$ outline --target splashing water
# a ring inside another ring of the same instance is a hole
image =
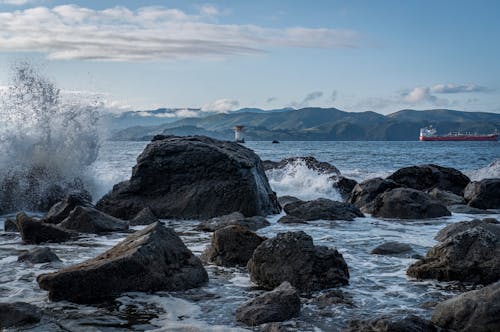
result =
[[[98,103],[94,102],[84,105],[81,101],[62,98],[58,88],[29,63],[24,62],[14,66],[11,85],[0,98],[0,154],[0,212],[7,212],[21,209],[44,210],[69,192],[90,192],[92,185],[86,174],[86,168],[96,160],[100,144],[97,107]]]
[[[470,173],[469,175],[472,181],[479,181],[483,179],[492,178],[500,178],[500,159],[496,159],[487,166],[479,169]]]

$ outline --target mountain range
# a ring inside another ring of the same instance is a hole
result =
[[[189,135],[204,135],[222,139],[234,139],[233,127],[237,125],[245,125],[245,136],[247,140],[339,140],[343,141],[356,140],[381,140],[398,141],[417,140],[420,128],[431,125],[438,129],[438,134],[445,134],[451,131],[461,131],[483,133],[490,133],[500,127],[500,113],[468,112],[444,109],[420,110],[407,109],[386,115],[373,112],[347,112],[334,108],[323,108],[309,107],[296,110],[292,109],[265,110],[257,109],[244,109],[225,114],[209,114],[203,117],[196,117],[163,121],[166,118],[156,117],[147,120],[154,125],[136,125],[113,132],[112,139],[117,140],[148,140],[156,134]],[[147,118],[143,114],[140,118]]]

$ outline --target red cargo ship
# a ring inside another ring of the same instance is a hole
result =
[[[494,133],[490,134],[483,135],[467,133],[455,132],[451,132],[447,135],[441,136],[436,135],[436,129],[430,127],[420,128],[420,135],[419,140],[422,141],[497,141],[499,135],[496,129]]]

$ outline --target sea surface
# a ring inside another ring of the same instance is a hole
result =
[[[17,255],[35,246],[22,244],[19,234],[3,232],[4,219],[11,216],[0,216],[0,299],[7,302],[24,301],[38,305],[51,314],[38,327],[25,329],[29,331],[144,331],[234,331],[248,328],[235,322],[234,314],[237,306],[263,292],[250,282],[249,276],[244,268],[224,268],[211,265],[207,266],[210,280],[207,286],[184,292],[146,294],[142,293],[126,293],[114,301],[94,306],[48,301],[47,292],[40,290],[35,280],[37,275],[92,258],[120,242],[127,235],[118,233],[101,236],[88,235],[71,242],[47,245],[61,258],[62,263],[38,264],[17,263]],[[414,255],[424,255],[436,242],[433,238],[438,231],[448,224],[492,215],[471,216],[456,213],[451,217],[420,221],[382,220],[368,216],[351,221],[314,221],[304,225],[281,225],[276,222],[281,215],[268,216],[272,226],[257,231],[261,236],[272,237],[281,232],[301,230],[313,237],[315,244],[336,247],[343,255],[349,267],[350,281],[349,286],[338,288],[347,303],[330,304],[318,302],[318,297],[327,291],[317,292],[302,298],[301,316],[284,324],[292,329],[302,331],[339,331],[352,319],[364,319],[385,315],[397,317],[412,314],[428,319],[432,314],[431,305],[473,287],[465,284],[431,281],[418,281],[408,278],[404,272],[414,260]],[[408,142],[282,142],[278,145],[267,142],[249,142],[245,145],[252,149],[263,159],[277,160],[294,156],[312,156],[335,165],[343,175],[360,181],[377,176],[384,177],[404,166],[428,163],[454,167],[476,180],[489,177],[500,177],[500,142]],[[87,171],[89,176],[94,179],[94,195],[96,199],[111,189],[114,184],[130,177],[132,167],[147,142],[104,142],[98,158]],[[304,199],[323,197],[334,199],[340,198],[327,176],[318,174],[299,163],[280,170],[267,172],[271,186],[279,195],[292,195]],[[189,248],[196,254],[200,254],[210,242],[210,234],[194,230],[199,221],[164,220],[167,224],[175,229]],[[369,251],[385,241],[398,241],[410,244],[414,250],[410,255],[397,257],[371,255]]]

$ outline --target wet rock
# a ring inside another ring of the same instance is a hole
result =
[[[340,177],[336,177],[336,181],[333,186],[338,190],[343,199],[347,199],[350,195],[356,185],[358,184],[356,180],[351,179],[341,176]]]
[[[432,322],[437,326],[455,331],[464,331],[487,332],[500,331],[500,281],[478,290],[470,291],[457,296],[438,304],[435,308],[432,318]]]
[[[265,332],[290,332],[291,330],[279,322],[275,322],[271,323],[265,324],[261,326],[260,331]]]
[[[296,217],[288,215],[286,215],[282,217],[276,222],[280,223],[285,224],[307,224],[307,222],[303,219]]]
[[[303,202],[299,198],[292,196],[285,195],[278,198],[278,201],[281,207],[283,208],[288,204],[298,202]]]
[[[112,191],[103,197],[97,204],[98,209],[119,218],[131,219],[142,209],[149,206],[158,218],[206,219],[227,214],[237,210],[246,216],[266,215],[278,213],[280,209],[275,193],[271,190],[260,159],[253,151],[237,143],[218,140],[202,136],[179,137],[171,136],[155,137],[138,158],[130,180],[115,185]]]
[[[14,220],[10,219],[6,219],[4,223],[4,231],[7,232],[19,232],[18,227],[17,229],[16,223]]]
[[[53,273],[43,274],[36,278],[41,289],[49,290],[49,298],[56,301],[63,300],[79,303],[91,303],[113,298],[124,292],[133,291],[149,292],[162,291],[179,291],[201,286],[208,281],[208,276],[200,261],[185,245],[172,229],[167,228],[160,223],[156,223],[148,226],[143,229],[132,234],[115,246],[97,257],[76,265],[70,266]]]
[[[68,217],[71,211],[75,209],[78,206],[84,206],[88,207],[92,206],[91,202],[91,198],[85,195],[79,194],[70,194],[61,201],[53,205],[50,209],[46,215],[41,218],[41,221],[45,223],[58,224]]]
[[[496,178],[494,179],[486,179],[476,182],[472,182],[466,187],[464,192],[464,196],[470,206],[481,209],[500,209],[500,178]]]
[[[16,217],[16,225],[20,232],[23,241],[28,244],[37,244],[47,242],[51,242],[56,243],[68,241],[74,234],[71,232],[64,230],[52,225],[48,224],[41,223],[41,222],[29,217],[21,211]]]
[[[352,296],[343,292],[340,290],[334,289],[336,290],[330,290],[314,299],[313,302],[317,305],[319,309],[324,309],[333,305],[346,305],[350,307],[354,307],[354,302]]]
[[[67,218],[62,221],[59,226],[65,229],[71,230],[83,233],[90,233],[97,234],[116,231],[126,231],[129,227],[128,222],[113,217],[93,208],[89,207],[78,206],[72,211],[71,211]]]
[[[361,208],[366,207],[379,195],[389,190],[400,187],[402,186],[398,184],[395,181],[386,179],[378,178],[374,178],[362,182],[357,184],[353,189],[350,195],[346,201],[350,203],[361,209]],[[366,208],[367,213],[371,213],[369,208]]]
[[[465,187],[469,184],[470,180],[468,177],[461,172],[455,169],[432,164],[416,166],[401,168],[389,176],[387,178],[407,187],[422,191],[429,190],[436,188],[442,190],[451,192],[457,195],[463,195]]]
[[[453,223],[448,225],[439,231],[435,237],[435,240],[442,242],[451,237],[465,231],[478,227],[484,228],[491,232],[495,233],[498,227],[493,225],[499,223],[494,219],[490,218],[486,218],[482,220],[476,219],[469,221],[465,221]]]
[[[290,165],[294,165],[299,163],[303,163],[308,168],[317,172],[321,174],[333,174],[340,175],[340,171],[336,167],[332,165],[327,162],[323,162],[319,161],[314,157],[310,156],[304,157],[292,157],[284,159],[278,162],[267,160],[262,162],[265,170],[276,169],[282,169]]]
[[[322,246],[314,246],[312,238],[303,231],[295,232],[279,233],[276,237],[264,241],[256,248],[247,266],[252,281],[267,289],[273,289],[285,281],[289,282],[296,288],[302,291],[309,291],[335,287],[348,284],[349,274],[347,265],[342,255],[335,249]]]
[[[429,191],[430,195],[442,203],[443,205],[448,206],[452,205],[465,204],[465,199],[461,196],[447,191],[441,190],[437,188],[435,188]]]
[[[437,237],[441,242],[429,250],[425,258],[411,265],[407,271],[407,275],[421,279],[434,279],[446,281],[456,280],[459,281],[486,284],[494,282],[500,279],[500,225],[473,221],[449,226],[440,232]]]
[[[158,218],[157,218],[149,207],[145,207],[147,208],[142,209],[134,218],[129,221],[130,226],[144,225],[148,225],[157,222],[159,222]]]
[[[212,218],[207,220],[203,222],[198,225],[197,229],[202,231],[211,232],[218,230],[231,225],[239,225],[247,228],[253,231],[266,227],[270,225],[269,221],[266,218],[259,216],[250,217],[246,218],[239,212],[235,212],[228,215]]]
[[[52,262],[60,262],[59,257],[48,247],[40,247],[29,251],[23,254],[18,257],[18,262],[29,262],[33,264],[45,263]]]
[[[364,216],[358,208],[351,204],[342,202],[333,201],[328,199],[322,198],[310,201],[290,203],[283,208],[288,215],[308,221],[313,220],[318,220],[322,219],[327,220],[352,220],[357,217],[362,217]]]
[[[379,195],[373,203],[373,211],[372,215],[376,217],[404,219],[424,219],[441,217],[446,216],[450,216],[451,214],[444,205],[429,195],[421,191],[409,188],[396,188]]]
[[[236,311],[236,320],[251,326],[254,326],[270,322],[280,322],[290,319],[299,315],[300,309],[300,298],[297,291],[291,286],[289,282],[283,282],[280,286],[269,292],[264,293],[252,300],[240,306]]]
[[[37,323],[41,320],[42,314],[40,310],[35,306],[27,303],[21,302],[15,302],[13,303],[0,303],[0,329],[25,326]]]
[[[452,205],[447,207],[449,211],[453,213],[468,214],[486,214],[490,213],[489,211],[472,207],[468,205],[460,204],[456,205]]]
[[[264,239],[245,227],[238,225],[232,225],[218,230],[213,233],[210,246],[206,250],[203,255],[204,260],[223,266],[245,266],[252,255],[256,247],[262,243]]]
[[[389,255],[405,253],[411,251],[412,251],[412,247],[408,244],[391,241],[390,242],[386,242],[378,246],[371,251],[371,254],[384,255]]]
[[[437,332],[438,330],[432,323],[417,316],[410,315],[402,319],[395,319],[388,317],[381,317],[369,320],[363,320],[365,321],[358,320],[350,321],[347,328],[342,331],[347,332]]]

